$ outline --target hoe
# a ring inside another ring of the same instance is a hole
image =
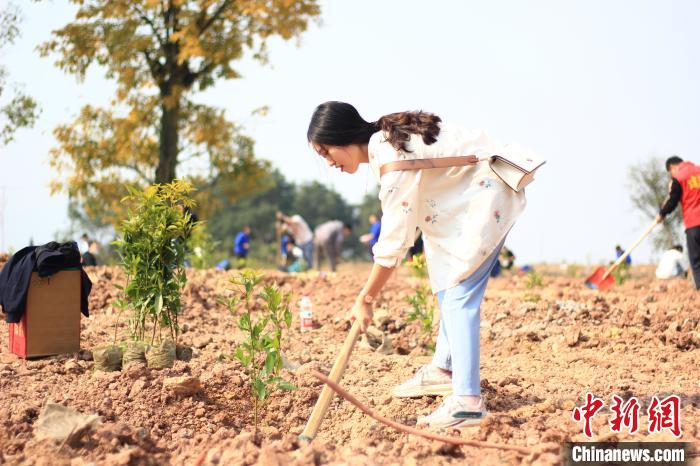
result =
[[[368,408],[339,385],[339,381],[342,377],[357,339],[360,334],[360,324],[358,319],[353,324],[328,377],[315,371],[310,373],[324,383],[323,388],[304,430],[299,437],[300,441],[310,442],[315,438],[321,423],[328,409],[335,391],[336,392],[363,412],[374,419],[399,431],[453,445],[514,451],[524,455],[532,454],[534,450],[528,447],[495,443],[434,434],[401,424],[378,414]]]

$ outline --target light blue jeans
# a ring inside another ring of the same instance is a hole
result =
[[[438,367],[452,372],[452,380],[453,394],[479,396],[480,392],[480,305],[490,276],[490,272],[497,261],[503,242],[495,250],[474,273],[454,287],[438,292],[438,300],[440,308],[440,316],[439,333],[432,364]]]

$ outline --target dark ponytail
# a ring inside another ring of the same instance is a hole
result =
[[[438,116],[424,112],[403,112],[386,115],[375,122],[368,122],[364,120],[353,106],[347,103],[335,101],[329,101],[318,106],[313,113],[307,133],[308,142],[334,146],[345,146],[353,144],[366,144],[374,132],[383,131],[387,133],[387,141],[398,151],[409,152],[406,146],[411,134],[419,134],[426,146],[436,142],[440,129],[439,124],[441,120]]]
[[[439,123],[441,122],[441,118],[433,114],[420,111],[415,112],[402,112],[386,115],[380,118],[376,124],[378,129],[388,133],[387,140],[397,151],[411,152],[407,149],[406,144],[410,139],[411,134],[419,134],[426,146],[436,142],[440,129]]]

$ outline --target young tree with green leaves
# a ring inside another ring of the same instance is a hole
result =
[[[162,330],[167,328],[167,336],[176,342],[179,332],[179,316],[181,312],[181,291],[186,283],[185,260],[189,251],[189,242],[195,223],[188,212],[194,205],[191,199],[192,188],[187,182],[176,180],[168,184],[150,186],[143,191],[132,189],[124,201],[129,208],[128,218],[122,222],[119,229],[120,237],[115,241],[126,276],[126,285],[123,290],[124,298],[116,304],[131,311],[130,326],[131,339],[144,342],[150,337],[149,345],[163,340]]]
[[[283,366],[282,345],[284,334],[290,330],[292,322],[292,314],[290,308],[291,294],[283,293],[277,285],[263,286],[263,292],[258,292],[263,279],[263,275],[247,269],[231,279],[230,283],[237,286],[237,294],[220,300],[228,306],[232,315],[237,318],[237,327],[242,332],[243,338],[237,346],[233,356],[240,362],[249,378],[250,393],[253,401],[253,407],[255,434],[257,436],[259,424],[259,413],[271,393],[277,390],[292,390],[297,389],[292,383],[283,379],[280,375]],[[262,310],[254,311],[254,299],[261,297],[265,304]],[[244,308],[240,310],[239,304]]]

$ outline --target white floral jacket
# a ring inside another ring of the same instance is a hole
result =
[[[380,180],[379,172],[380,166],[391,161],[421,158],[433,158],[474,154],[480,157],[503,153],[503,148],[494,144],[483,130],[468,131],[442,124],[436,143],[427,146],[418,135],[413,135],[407,146],[410,152],[397,151],[386,141],[384,132],[377,132],[371,138],[368,146],[370,167],[381,185],[379,196],[383,212],[381,233],[378,243],[373,247],[374,261],[382,266],[393,267],[399,264],[413,244],[419,229],[423,234],[424,246],[431,286],[434,293],[455,286],[474,272],[501,242],[525,207],[524,191],[516,193],[504,184],[492,171],[485,161],[473,166],[387,172]]]

